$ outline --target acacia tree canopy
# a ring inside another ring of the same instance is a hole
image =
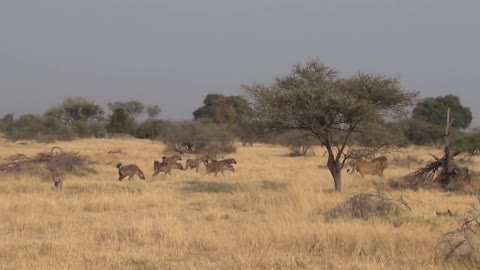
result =
[[[377,75],[361,73],[349,78],[340,78],[335,70],[316,61],[310,61],[304,64],[295,66],[291,74],[284,77],[276,78],[274,83],[269,86],[262,85],[244,86],[252,101],[254,112],[254,117],[270,130],[275,131],[298,129],[306,131],[313,135],[326,149],[328,154],[327,166],[332,174],[337,192],[341,190],[341,171],[346,161],[349,157],[346,147],[350,140],[353,132],[362,128],[367,124],[378,122],[382,117],[397,118],[404,116],[407,108],[414,103],[417,93],[403,90],[398,79]]]
[[[468,128],[472,120],[472,113],[470,108],[462,106],[459,97],[454,95],[445,95],[447,96],[433,98],[433,97],[422,99],[424,100],[419,101],[413,111],[413,118],[425,121],[434,124],[439,125],[443,125],[445,121],[445,116],[449,107],[451,109],[451,113],[454,119],[452,126],[456,128]]]
[[[52,117],[57,119],[61,121],[66,124],[71,125],[78,121],[83,121],[87,122],[91,119],[95,119],[100,120],[103,118],[104,112],[101,106],[96,104],[94,101],[89,101],[84,98],[80,97],[68,97],[59,105],[51,108],[44,114],[48,117]]]
[[[153,105],[155,106],[150,106],[146,108],[146,111],[149,119],[153,119],[158,116],[161,112],[161,108],[157,105]]]
[[[118,102],[108,103],[107,105],[109,109],[113,112],[120,109],[125,111],[129,116],[134,118],[140,115],[144,112],[145,108],[144,104],[139,101],[133,100],[134,101],[122,102]]]
[[[218,124],[231,124],[245,118],[250,118],[252,114],[252,110],[249,105],[247,101],[243,97],[237,96],[226,96],[219,94],[208,94],[204,101],[204,105],[193,112],[194,120],[203,119],[209,119],[213,121]]]

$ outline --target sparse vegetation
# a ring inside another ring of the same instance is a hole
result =
[[[470,133],[468,134],[460,134],[455,137],[452,141],[452,147],[457,150],[463,152],[465,152],[472,156],[480,154],[480,133]]]
[[[0,130],[6,137],[0,146],[0,261],[5,269],[265,269],[470,269],[478,264],[478,213],[467,217],[458,230],[450,232],[457,216],[465,216],[472,201],[470,194],[480,189],[479,175],[469,169],[477,165],[477,134],[464,134],[449,128],[465,128],[471,123],[471,111],[461,105],[458,97],[427,98],[418,103],[411,119],[406,119],[418,93],[403,90],[397,78],[362,73],[341,79],[334,70],[315,61],[296,66],[290,75],[276,78],[271,86],[256,85],[246,88],[250,98],[209,94],[200,108],[193,113],[194,119],[180,122],[159,120],[160,106],[146,106],[139,101],[111,102],[104,107],[80,97],[67,98],[41,115],[5,115],[0,121]],[[449,107],[460,121],[454,124],[447,116],[447,127],[443,133],[438,114]],[[348,159],[357,160],[356,169],[361,175],[349,174],[342,178],[341,173]],[[434,149],[413,147],[410,144],[444,146],[443,156],[439,158],[430,154]],[[451,147],[471,153],[456,162],[448,140],[450,135],[455,136]],[[431,157],[435,159],[412,174],[410,165],[418,166]],[[344,185],[344,193],[334,192],[324,180],[331,177],[334,181],[334,191],[340,191]],[[456,192],[442,193],[430,186]],[[386,185],[384,176],[396,180]],[[137,178],[147,181],[116,181]],[[288,156],[313,156],[309,158],[292,158]],[[437,239],[444,234],[439,247]],[[44,183],[48,178],[54,185]],[[361,163],[362,159],[374,161]]]
[[[381,269],[410,268],[435,269],[469,269],[460,255],[451,260],[437,259],[436,246],[440,237],[456,226],[457,218],[438,218],[435,212],[449,209],[458,216],[466,215],[475,199],[464,194],[442,194],[431,190],[404,191],[403,196],[413,211],[405,210],[398,216],[393,208],[386,208],[387,217],[357,218],[344,217],[328,221],[323,218],[324,213],[335,208],[359,193],[376,194],[376,182],[385,181],[374,177],[364,179],[346,174],[343,182],[345,189],[343,193],[330,192],[328,181],[319,183],[318,178],[329,179],[328,169],[317,169],[318,162],[326,162],[327,157],[321,155],[307,159],[294,159],[286,157],[288,147],[258,144],[251,147],[240,147],[234,157],[239,161],[235,172],[216,177],[206,174],[205,169],[177,172],[166,178],[158,177],[151,181],[152,163],[167,147],[159,142],[122,138],[118,139],[90,139],[46,145],[38,143],[20,144],[7,141],[0,146],[2,158],[22,153],[29,157],[58,145],[67,153],[71,148],[97,163],[91,164],[98,173],[85,175],[66,174],[62,192],[53,191],[53,184],[33,174],[1,174],[0,187],[0,226],[2,233],[0,252],[3,267],[9,269],[56,269],[63,268],[80,269],[165,268],[190,269],[255,269],[259,268],[314,269],[326,267],[330,269]],[[118,173],[115,164],[119,160],[134,163],[144,170],[147,181],[117,181]],[[412,155],[426,158],[433,149],[407,148],[404,155]],[[387,177],[399,177],[410,171],[405,167],[385,170]],[[397,200],[403,197],[400,192],[392,191],[382,194],[386,198]],[[116,156],[107,152],[121,148],[128,154]],[[184,155],[184,161],[194,155]],[[313,147],[318,152],[321,148]]]
[[[465,267],[473,269],[477,267],[480,263],[480,213],[478,209],[474,208],[460,223],[458,228],[447,233],[442,237],[437,247],[437,253],[439,257],[445,261],[454,261]]]

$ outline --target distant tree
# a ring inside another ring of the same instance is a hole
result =
[[[445,117],[448,108],[451,108],[451,112],[454,119],[453,127],[458,128],[468,128],[472,120],[472,113],[470,108],[462,106],[459,97],[454,95],[445,95],[447,96],[432,98],[433,97],[422,99],[424,100],[419,101],[413,111],[413,118],[423,120],[429,123],[438,125],[442,125],[445,121]]]
[[[139,101],[133,100],[135,101],[121,102],[111,102],[107,104],[107,107],[113,112],[118,109],[121,109],[127,114],[131,117],[135,118],[144,113],[145,108],[144,104]]]
[[[79,97],[67,97],[60,105],[50,108],[45,114],[46,117],[52,117],[68,125],[72,125],[78,121],[82,121],[87,122],[92,119],[100,120],[103,118],[104,112],[101,106],[97,105],[95,102],[86,100],[85,98]]]
[[[170,124],[169,123],[162,120],[148,119],[146,119],[137,126],[136,130],[135,135],[137,138],[148,139],[155,139],[159,137],[164,137],[167,131]]]
[[[430,123],[420,119],[411,118],[399,122],[398,124],[407,140],[411,143],[415,145],[419,145],[440,146],[443,140],[443,133],[444,127],[436,124]]]
[[[383,117],[395,118],[403,116],[406,108],[412,105],[418,93],[408,92],[402,89],[398,79],[375,75],[361,74],[348,78],[338,78],[336,71],[315,61],[310,61],[303,65],[296,65],[291,75],[276,78],[272,86],[257,85],[245,87],[252,100],[254,109],[254,117],[263,123],[265,127],[271,130],[302,130],[312,135],[326,148],[328,156],[327,166],[333,178],[336,190],[341,191],[341,171],[346,161],[350,156],[346,149],[354,132],[363,129],[367,124],[376,123]]]
[[[134,132],[136,125],[135,119],[123,108],[121,107],[116,107],[113,111],[111,117],[110,115],[109,120],[107,126],[107,131],[111,133],[118,133],[131,134]]]
[[[9,113],[11,114],[6,114],[0,121],[0,131],[2,132],[6,132],[10,130],[12,126],[14,121],[14,117],[13,113]]]
[[[246,99],[242,97],[238,96],[226,96],[219,94],[208,94],[204,101],[204,105],[198,109],[193,112],[194,120],[203,119],[209,119],[213,121],[218,124],[231,124],[236,122],[242,119],[251,117],[252,111]]]
[[[265,136],[262,125],[257,121],[252,118],[244,118],[230,126],[230,129],[237,138],[239,139],[243,146],[248,146],[246,145],[252,146],[254,142],[259,142]]]
[[[405,135],[401,126],[399,122],[393,122],[389,123],[385,123],[381,124],[377,123],[371,124],[366,124],[360,131],[353,134],[352,139],[352,144],[353,144],[372,149],[388,149],[385,147],[393,145],[399,147],[405,147],[409,145],[409,142]]]
[[[221,157],[225,154],[234,152],[236,150],[233,144],[234,142],[234,136],[225,128],[214,123],[210,120],[206,119],[201,120],[187,121],[170,125],[162,138],[161,138],[171,151],[172,150],[182,154],[189,153],[202,154],[209,158],[217,158]]]
[[[161,112],[161,108],[157,105],[153,105],[155,106],[150,106],[146,108],[146,111],[149,119],[155,119]]]
[[[53,118],[44,118],[40,116],[29,114],[23,115],[14,120],[10,129],[5,132],[6,137],[11,140],[20,140],[25,139],[32,140],[45,141],[60,140],[68,140],[72,139],[74,135],[70,126],[66,125],[57,119]]]

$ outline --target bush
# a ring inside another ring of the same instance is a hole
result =
[[[262,128],[260,124],[253,120],[249,119],[243,119],[231,126],[230,130],[231,130],[236,137],[238,137],[243,146],[247,146],[248,145],[252,146],[254,142],[259,142],[262,136]]]
[[[14,155],[6,158],[0,163],[0,171],[4,172],[17,174],[20,173],[25,173],[33,175],[40,175],[47,178],[50,174],[48,173],[54,170],[60,170],[64,173],[68,173],[82,175],[89,173],[97,173],[91,166],[90,168],[90,163],[86,156],[83,156],[75,152],[64,152],[60,147],[54,147],[48,152],[41,152],[33,156],[28,157],[28,156],[21,154]]]
[[[409,144],[409,142],[405,136],[399,123],[385,123],[383,124],[375,124],[369,125],[359,129],[359,132],[353,134],[352,139],[353,144],[365,147],[377,148],[383,146],[390,145],[394,145],[398,147],[407,147]]]
[[[403,121],[399,123],[404,135],[410,143],[417,145],[431,145],[438,146],[442,141],[444,133],[443,127],[438,125],[433,124],[417,119],[409,119]]]
[[[181,154],[190,153],[205,155],[210,158],[216,158],[221,157],[225,154],[235,152],[236,150],[233,144],[234,142],[234,137],[232,133],[226,129],[215,124],[209,120],[195,120],[170,125],[161,139],[171,150]]]
[[[273,144],[277,144],[282,145],[288,147],[290,151],[289,156],[296,157],[305,156],[309,156],[316,155],[312,149],[313,146],[318,144],[318,141],[316,139],[304,132],[299,130],[292,130],[287,132],[279,133],[273,133],[268,135],[263,138],[265,143]]]
[[[67,126],[55,119],[49,118],[43,118],[38,116],[32,115],[23,115],[13,122],[11,129],[6,132],[6,137],[11,140],[32,140],[45,141],[47,142],[57,140],[71,140],[74,136],[74,132],[71,127]]]
[[[148,119],[139,124],[136,130],[135,135],[137,138],[146,139],[150,139],[161,138],[165,137],[170,125],[169,123],[161,120]]]
[[[327,220],[334,218],[362,219],[366,220],[375,217],[387,217],[391,215],[396,215],[406,210],[406,209],[411,210],[408,205],[403,199],[397,200],[387,198],[380,194],[361,193],[352,197],[342,204],[325,213],[324,215]]]
[[[451,144],[457,151],[466,152],[470,154],[471,155],[476,155],[480,153],[480,133],[471,133],[469,134],[459,134],[453,138]]]
[[[94,122],[76,121],[73,125],[73,129],[76,136],[83,138],[94,137],[101,138],[106,137],[107,133],[104,123],[93,121]]]
[[[480,262],[480,213],[475,207],[470,214],[462,220],[458,228],[447,233],[441,238],[436,248],[437,254],[443,261],[457,260],[464,264],[467,269],[477,269]]]

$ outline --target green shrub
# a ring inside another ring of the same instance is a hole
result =
[[[480,133],[470,133],[468,134],[459,134],[455,136],[451,142],[452,147],[456,150],[458,151],[470,153],[468,154],[473,155],[479,154],[480,150]]]

